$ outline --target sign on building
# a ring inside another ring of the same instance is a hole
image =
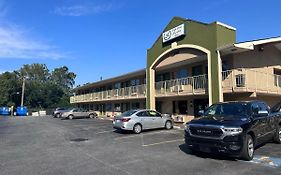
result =
[[[185,29],[184,24],[182,24],[174,28],[169,30],[170,31],[167,31],[162,34],[163,42],[164,43],[180,36],[185,35]]]

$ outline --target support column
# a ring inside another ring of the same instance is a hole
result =
[[[155,110],[155,70],[150,67],[148,67],[146,71],[146,84],[147,82],[146,89],[146,107],[147,109],[151,109]]]
[[[221,65],[221,60],[219,52],[213,51],[208,57],[208,80],[209,98],[209,105],[213,104],[214,103],[221,102],[223,101],[222,84],[222,78],[221,74],[222,70]]]

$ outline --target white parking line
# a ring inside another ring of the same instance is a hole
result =
[[[163,130],[161,131],[148,133],[146,134],[141,133],[141,134],[127,136],[123,136],[118,138],[115,138],[115,140],[118,140],[132,138],[142,136],[152,135],[162,133],[173,133],[171,134],[179,133],[178,130],[168,130],[170,131],[166,130],[167,131]]]
[[[160,132],[156,132],[145,134],[139,134],[127,136],[119,137],[120,138],[115,138],[115,140],[125,139],[137,137],[142,136],[151,135],[159,133],[162,133],[166,131],[158,131]]]
[[[107,130],[105,131],[101,131],[94,134],[100,134],[110,132],[116,131],[114,130]]]
[[[153,146],[163,144],[175,142],[184,141],[184,139],[175,139],[177,140],[172,140],[160,142],[149,144],[147,144],[141,145],[145,147],[149,146]]]

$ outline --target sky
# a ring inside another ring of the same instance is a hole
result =
[[[76,85],[98,81],[100,77],[104,79],[145,68],[147,51],[152,45],[172,18],[177,16],[207,23],[218,21],[225,23],[237,29],[237,42],[277,36],[281,36],[281,17],[280,13],[281,1],[277,0],[183,0],[80,0],[0,0],[0,72],[17,70],[24,64],[40,63],[46,64],[51,72],[54,68],[65,66],[77,74]]]

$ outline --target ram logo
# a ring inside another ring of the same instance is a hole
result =
[[[199,129],[198,131],[197,129],[197,133],[211,134],[213,133],[209,130],[205,130]]]

